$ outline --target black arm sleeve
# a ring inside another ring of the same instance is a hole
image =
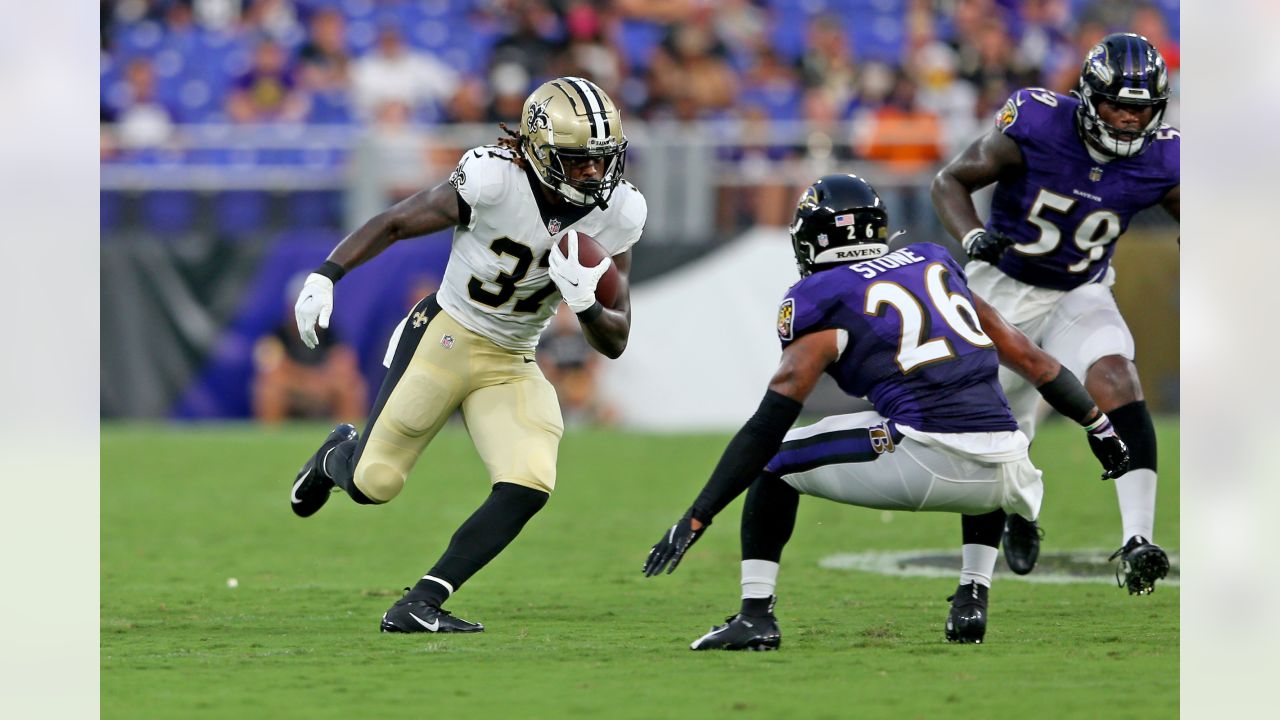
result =
[[[1079,381],[1067,368],[1061,367],[1059,373],[1053,379],[1036,389],[1056,411],[1084,426],[1096,418],[1095,412],[1097,408],[1093,400]]]
[[[714,516],[750,486],[779,448],[786,433],[799,416],[802,403],[771,390],[766,394],[756,412],[730,441],[710,478],[690,510],[691,517],[708,524]]]

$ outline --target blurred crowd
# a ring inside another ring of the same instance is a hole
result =
[[[1064,92],[1073,87],[1084,52],[1106,32],[1123,29],[1141,32],[1161,48],[1175,74],[1179,63],[1175,0],[603,0],[101,0],[102,119],[116,130],[113,140],[125,147],[161,142],[174,124],[188,122],[361,124],[511,121],[530,90],[547,78],[569,74],[591,78],[608,91],[632,119],[761,119],[826,123],[870,116],[891,118],[882,131],[860,139],[860,155],[906,164],[931,161],[971,136],[1014,88],[1033,84]]]

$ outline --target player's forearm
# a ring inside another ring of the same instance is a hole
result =
[[[1087,428],[1101,418],[1101,412],[1084,387],[1070,370],[1060,366],[1059,372],[1050,380],[1037,386],[1037,390],[1056,411]]]
[[[935,176],[931,186],[931,198],[933,206],[947,231],[958,242],[972,229],[982,227],[983,223],[979,217],[970,190],[945,168]]]
[[[327,261],[340,266],[344,271],[349,271],[373,258],[397,240],[394,225],[388,213],[384,212],[372,218],[342,240],[329,254]]]
[[[456,226],[460,221],[463,201],[448,181],[414,194],[375,216],[345,238],[331,253],[328,260],[348,271],[371,259],[399,240],[426,235]]]
[[[615,359],[621,356],[627,345],[629,337],[630,323],[629,313],[600,306],[578,314],[583,333],[590,346],[610,359]]]
[[[798,417],[803,404],[771,390],[766,394],[755,414],[731,440],[707,483],[689,510],[690,516],[699,522],[708,523],[726,506],[749,487],[760,474],[777,451],[788,430]]]

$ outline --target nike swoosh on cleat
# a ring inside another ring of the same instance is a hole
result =
[[[304,473],[295,483],[291,491],[291,501],[293,504],[297,504],[301,502],[301,500],[295,496],[298,489],[302,482],[306,479],[306,475]]]
[[[331,476],[327,471],[327,460],[329,456],[337,447],[336,445],[330,448],[325,454],[317,469],[321,475],[331,478]]]
[[[428,623],[410,612],[409,616],[429,631],[433,632],[437,632],[439,627],[439,620],[437,619],[430,623]]]
[[[714,627],[708,633],[696,640],[691,645],[691,649],[697,649],[704,642],[716,635],[727,630],[729,626],[725,624],[725,626]]]

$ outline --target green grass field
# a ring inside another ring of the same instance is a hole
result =
[[[310,425],[276,430],[234,425],[181,428],[105,425],[102,434],[101,682],[104,718],[376,718],[380,717],[537,718],[691,718],[1176,717],[1178,700],[1179,590],[1167,585],[1140,599],[1103,584],[1033,584],[996,578],[986,645],[950,646],[941,633],[955,579],[893,577],[818,567],[822,556],[866,550],[959,547],[959,518],[948,514],[887,514],[806,498],[782,564],[778,611],[784,646],[776,653],[693,653],[688,643],[737,609],[739,501],[727,509],[674,575],[646,580],[639,571],[648,548],[694,498],[728,436],[647,435],[571,429],[561,447],[558,490],[520,538],[450,601],[450,610],[486,625],[486,633],[469,636],[390,636],[376,632],[381,613],[433,563],[456,527],[488,494],[487,478],[464,430],[449,426],[425,453],[403,495],[385,507],[360,507],[337,495],[315,518],[299,520],[286,507],[291,477],[327,429]],[[1112,486],[1098,481],[1096,465],[1078,429],[1058,422],[1045,427],[1032,454],[1046,475],[1045,551],[1118,546],[1120,523]],[[1171,551],[1178,548],[1178,426],[1160,422],[1161,468],[1157,540]]]

